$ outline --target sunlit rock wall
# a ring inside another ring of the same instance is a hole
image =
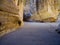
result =
[[[0,36],[3,36],[5,34],[9,33],[10,32],[14,31],[16,29],[18,28],[21,27],[22,21],[24,20],[22,19],[23,17],[22,16],[23,15],[23,4],[22,4],[24,2],[18,3],[18,0],[0,0]],[[20,5],[20,8],[19,8]],[[19,0],[20,1],[20,0]],[[21,0],[22,1],[22,0]]]
[[[19,10],[19,17],[22,19],[20,19],[22,23],[21,25],[25,24],[23,22],[23,13],[25,2],[25,0],[20,0],[17,2],[19,2],[18,6]]]
[[[60,12],[60,0],[58,0],[59,6],[59,14]]]
[[[58,0],[36,0],[37,2],[37,8],[36,6],[37,10],[37,14],[34,15],[36,16],[32,16],[32,19],[35,20],[47,22],[55,22],[57,19],[59,13],[58,10],[59,3],[58,5]]]

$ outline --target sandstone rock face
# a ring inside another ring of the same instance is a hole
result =
[[[59,6],[59,14],[60,12],[60,0],[58,0]]]
[[[16,3],[13,1],[13,0],[2,0],[0,1],[0,36],[6,35],[4,35],[15,30],[16,29],[20,27],[21,27],[23,20],[22,18],[23,18],[22,16],[23,16],[23,11],[20,11],[18,5],[16,5]],[[21,10],[23,10],[23,7],[21,6],[22,9]],[[19,5],[20,6],[21,3]],[[14,1],[17,1],[17,0]],[[23,3],[23,2],[22,2]],[[22,4],[23,5],[23,4]],[[20,14],[19,14],[20,13]]]
[[[18,14],[18,7],[14,4],[12,0],[1,0],[0,3],[0,10],[3,11],[7,12],[12,13]]]
[[[24,24],[23,21],[23,15],[24,5],[25,1],[24,3],[25,0],[19,0],[19,6],[18,4],[19,12],[19,17],[22,19],[20,19],[22,23],[22,26]]]
[[[32,19],[42,21],[46,22],[45,21],[49,22],[53,22],[56,21],[59,13],[58,10],[59,7],[58,0],[37,0],[38,4],[37,2],[37,15],[35,12],[34,15],[33,14]]]

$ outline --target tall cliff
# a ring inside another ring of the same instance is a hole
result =
[[[47,22],[55,22],[57,19],[59,13],[58,10],[59,5],[58,0],[35,0],[38,2],[37,5],[37,14],[34,15],[36,16],[32,16],[32,19],[35,20]]]
[[[55,22],[57,20],[58,14],[60,13],[58,12],[59,4],[60,3],[59,0],[30,0],[29,1],[27,0],[26,4],[27,3],[25,7],[25,12],[24,13],[25,13],[25,15],[27,16],[27,15],[31,15],[31,18],[30,19],[34,21]],[[59,2],[59,3],[58,2]]]
[[[8,33],[13,31],[18,28],[21,27],[22,23],[23,25],[23,0],[0,0],[0,36],[1,36]],[[21,3],[18,3],[19,2]]]

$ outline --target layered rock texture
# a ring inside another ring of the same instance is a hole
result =
[[[33,20],[35,20],[47,22],[55,22],[57,19],[59,12],[58,11],[59,5],[58,0],[36,0],[37,4],[37,14],[34,14],[32,17]],[[35,16],[34,17],[34,15],[35,15]]]
[[[58,0],[59,6],[59,14],[60,12],[60,0]]]
[[[22,0],[17,1],[19,0],[0,0],[0,36],[4,36],[3,35],[13,31],[18,28],[22,26],[21,25],[23,24],[23,16],[22,18],[23,14],[23,4]],[[17,2],[21,1],[20,2],[20,3]]]
[[[58,0],[28,0],[30,1],[27,0],[26,4],[27,3],[25,7],[26,7],[25,10],[25,14],[28,13],[30,13],[27,15],[31,15],[31,20],[36,21],[51,22],[55,22],[57,19],[59,13],[58,9],[59,11],[59,7],[60,3],[59,5],[60,1]]]

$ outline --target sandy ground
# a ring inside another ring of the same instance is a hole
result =
[[[60,45],[60,34],[59,34],[54,30],[58,27],[58,23],[36,23],[32,22],[34,23],[29,22],[25,22],[24,26],[22,26],[24,27],[16,30],[18,31],[12,32],[6,35],[0,39],[0,45]]]

